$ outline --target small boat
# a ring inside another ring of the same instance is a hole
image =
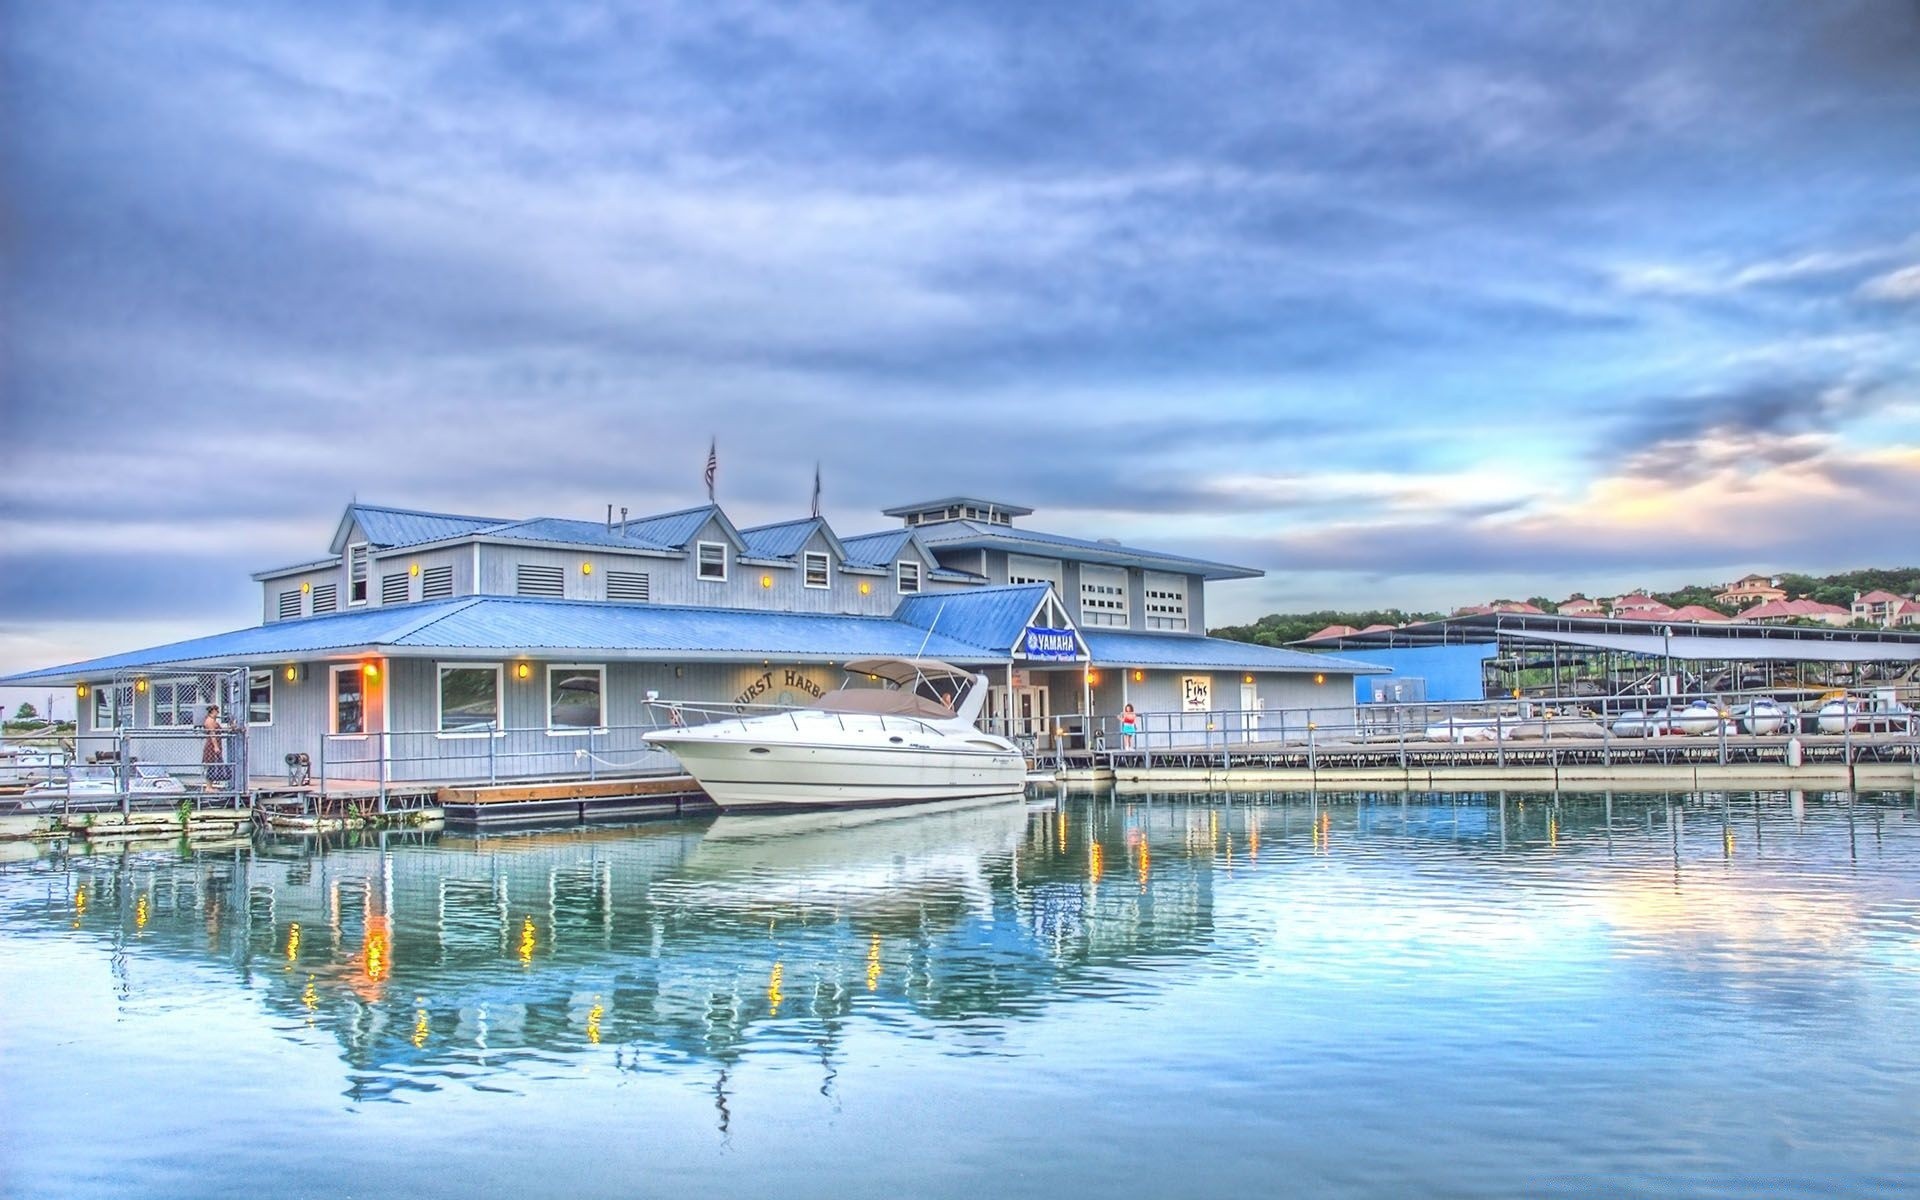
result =
[[[1914,711],[1894,701],[1873,701],[1848,697],[1830,700],[1820,707],[1817,717],[1818,730],[1823,734],[1909,732],[1914,728]]]
[[[112,766],[100,765],[78,766],[28,788],[17,800],[18,811],[46,812],[72,808],[93,808],[114,807],[123,793],[135,799],[184,795],[185,785],[159,765],[134,764],[123,788]]]
[[[883,687],[847,686],[826,693],[813,706],[743,717],[681,703],[668,707],[676,727],[646,733],[646,741],[670,752],[723,811],[891,805],[1024,794],[1027,762],[1015,743],[975,727],[989,688],[987,678],[941,662],[919,659],[869,659],[847,663],[849,682],[863,678],[880,681]]]
[[[1725,718],[1720,709],[1710,701],[1696,700],[1670,714],[1670,727],[1676,732],[1689,735],[1708,735],[1717,733],[1722,729]]]
[[[1765,736],[1779,733],[1787,728],[1794,714],[1787,706],[1771,699],[1761,698],[1753,701],[1743,707],[1738,714],[1739,727],[1749,734]]]
[[[1663,708],[1649,711],[1633,710],[1622,713],[1616,717],[1611,727],[1611,734],[1616,737],[1647,737],[1663,735],[1673,731],[1670,719],[1670,710]]]

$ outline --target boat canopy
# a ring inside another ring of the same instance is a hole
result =
[[[931,679],[945,677],[971,681],[975,673],[941,661],[925,659],[874,658],[849,661],[845,669],[850,673],[877,676],[903,688],[908,688],[920,679]]]

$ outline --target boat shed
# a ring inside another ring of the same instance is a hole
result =
[[[1459,669],[1470,660],[1481,663],[1480,691],[1473,696],[1427,694],[1426,699],[1477,699],[1521,692],[1562,695],[1618,695],[1636,690],[1724,692],[1757,689],[1891,686],[1911,690],[1920,679],[1920,633],[1873,628],[1661,621],[1540,614],[1483,613],[1312,640],[1311,646],[1390,668],[1395,679],[1420,679],[1435,670],[1447,672],[1449,693],[1468,687]],[[1370,682],[1361,680],[1362,702]]]
[[[175,759],[190,758],[205,705],[216,704],[234,724],[255,772],[305,757],[323,776],[380,782],[577,776],[667,766],[641,735],[671,718],[675,705],[804,705],[842,683],[844,663],[860,658],[929,656],[981,671],[990,680],[985,725],[1045,747],[1061,737],[1079,739],[1127,704],[1188,717],[1196,737],[1282,709],[1352,710],[1354,677],[1383,671],[1373,664],[1204,636],[1205,583],[1260,575],[1259,570],[1017,527],[1025,507],[961,497],[888,511],[906,521],[895,529],[843,538],[817,517],[741,529],[714,504],[627,521],[505,520],[351,504],[339,521],[326,556],[260,573],[262,623],[247,628],[15,675],[0,683],[73,685],[78,693],[80,753],[126,753],[129,735],[173,735]]]

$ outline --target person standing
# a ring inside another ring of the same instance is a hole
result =
[[[205,735],[202,752],[202,760],[206,782],[211,788],[225,785],[231,778],[230,769],[226,766],[223,740],[226,728],[220,718],[218,706],[208,705],[203,723]]]
[[[1120,731],[1122,735],[1124,749],[1130,751],[1135,750],[1135,738],[1138,731],[1138,719],[1134,706],[1130,703],[1126,703],[1120,716]]]

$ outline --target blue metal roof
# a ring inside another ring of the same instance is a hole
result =
[[[376,607],[273,623],[6,677],[6,683],[95,679],[122,671],[135,671],[185,664],[228,663],[263,656],[291,656],[360,649],[392,643],[415,625],[477,602],[473,597],[414,604]]]
[[[809,517],[795,520],[742,529],[740,533],[750,556],[766,558],[790,558],[799,553],[817,529],[824,527],[824,519]]]
[[[903,517],[930,510],[972,506],[978,509],[990,509],[1011,516],[1025,516],[1034,513],[1032,508],[976,497],[960,496],[951,496],[919,503],[896,506],[881,510],[883,515]]]
[[[355,503],[349,506],[347,513],[360,527],[371,544],[386,547],[413,545],[473,533],[490,526],[508,524],[505,519],[399,509]]]
[[[914,530],[903,528],[842,539],[848,562],[876,566],[891,566],[896,560],[902,546],[914,537]]]
[[[713,516],[721,512],[716,505],[706,505],[679,511],[640,518],[628,523],[628,536],[669,547],[683,548]]]
[[[924,593],[903,598],[893,613],[893,619],[924,629],[935,629],[938,633],[1006,655],[1019,639],[1028,622],[1049,591],[1048,584],[1025,584],[965,591]]]
[[[624,535],[617,524],[610,532],[604,522],[584,521],[556,518],[535,518],[529,520],[496,526],[480,531],[485,537],[558,543],[573,545],[667,552],[674,550],[674,546],[648,540],[636,532],[637,523],[629,522]]]
[[[1147,634],[1082,630],[1082,636],[1091,651],[1095,665],[1154,667],[1214,667],[1239,670],[1272,670],[1358,674],[1390,673],[1389,669],[1371,663],[1223,639],[1173,634]]]
[[[1069,549],[1074,560],[1119,565],[1133,565],[1179,573],[1197,574],[1209,580],[1258,577],[1265,573],[1261,570],[1124,545],[1019,528],[991,525],[979,521],[955,520],[916,527],[922,542],[937,549],[989,546],[1018,553],[1058,554]]]

